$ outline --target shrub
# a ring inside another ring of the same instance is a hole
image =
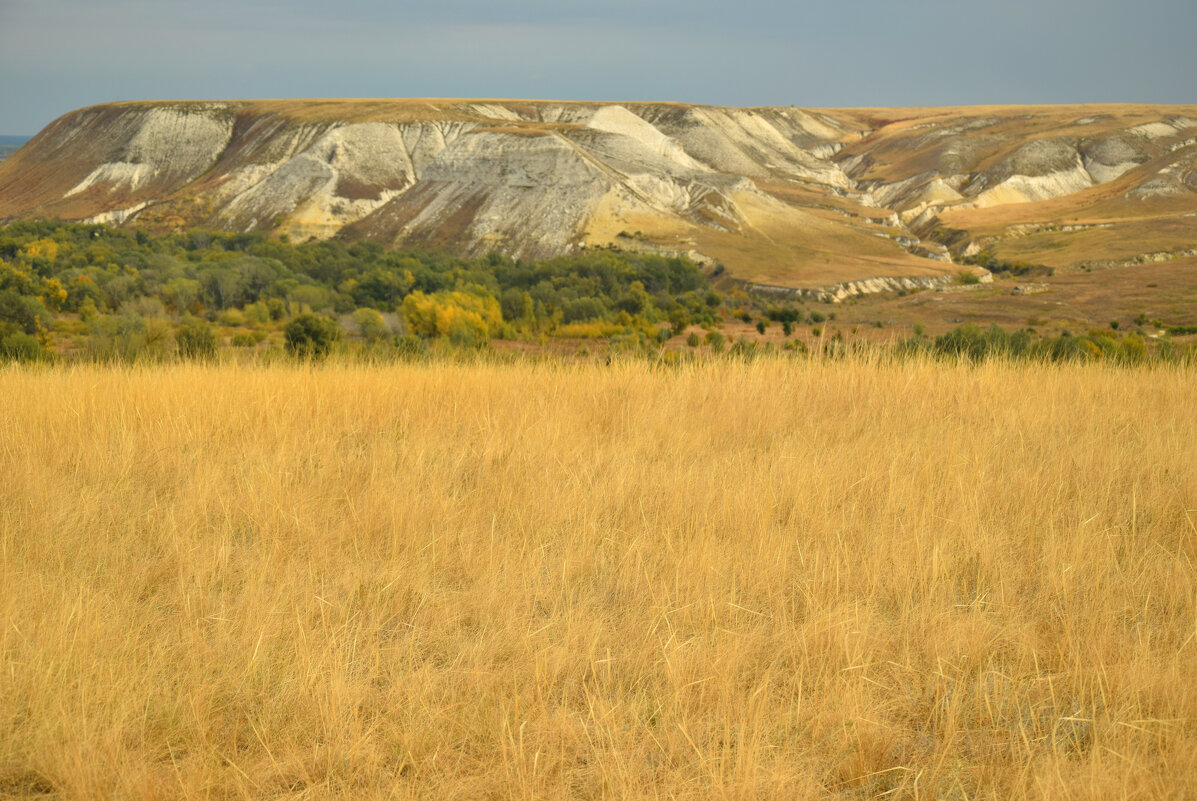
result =
[[[359,308],[353,314],[353,320],[357,324],[364,339],[372,341],[385,337],[389,332],[382,316],[377,310],[370,308]]]
[[[247,305],[244,309],[244,316],[246,321],[252,324],[261,325],[269,324],[271,316],[269,308],[265,302],[259,301],[255,303]]]
[[[613,354],[633,354],[641,350],[642,346],[641,336],[637,333],[631,332],[611,336],[608,340],[608,353]]]
[[[284,329],[285,347],[288,353],[300,358],[320,359],[327,355],[338,338],[340,332],[336,323],[329,319],[315,314],[307,313],[299,315],[288,322]]]
[[[41,346],[35,336],[19,331],[15,331],[4,336],[0,341],[0,357],[9,360],[21,362],[31,362],[41,360],[45,355]]]
[[[553,332],[556,337],[569,338],[592,339],[605,338],[625,332],[627,326],[603,321],[581,322],[567,324],[559,326]]]
[[[689,318],[684,308],[680,306],[669,313],[669,317],[673,334],[678,336],[682,335],[689,324]]]
[[[760,335],[764,335],[766,330],[766,325],[764,321],[758,321],[755,326],[757,330]]]
[[[692,348],[697,348],[701,343],[701,339],[697,332],[691,332],[686,339],[686,344]]]
[[[428,354],[428,346],[424,339],[414,335],[401,335],[394,338],[394,348],[397,355],[402,358],[409,359],[425,358]]]
[[[332,306],[332,292],[324,287],[313,285],[302,285],[292,289],[289,295],[289,300],[301,307],[306,307],[316,310],[326,309]]]
[[[211,357],[215,354],[217,343],[217,338],[210,324],[198,318],[187,316],[175,336],[175,340],[181,355],[185,357],[198,359]]]
[[[170,322],[164,317],[144,317],[142,332],[145,348],[144,354],[160,360],[167,357],[171,350],[171,344],[173,340],[173,328]]]
[[[998,326],[992,326],[985,332],[978,326],[972,323],[963,325],[936,338],[935,345],[937,352],[947,355],[979,359],[989,354],[1002,353],[1008,350],[1006,332]]]
[[[222,311],[219,316],[219,320],[221,324],[229,327],[240,327],[245,325],[246,321],[246,314],[239,309],[235,308],[229,308]]]
[[[614,307],[633,315],[637,315],[649,308],[651,304],[651,299],[641,281],[633,281],[628,288],[627,292],[615,300]]]
[[[598,298],[586,297],[568,302],[564,309],[564,322],[569,323],[601,319],[606,315],[608,310]]]
[[[1146,345],[1144,339],[1136,334],[1133,334],[1128,336],[1119,343],[1117,355],[1120,360],[1127,363],[1139,363],[1143,361],[1147,358],[1147,354]]]
[[[131,310],[119,316],[109,319],[111,341],[113,348],[111,355],[125,361],[134,361],[145,355],[148,343],[146,321],[141,315]]]
[[[711,331],[707,333],[705,338],[712,351],[716,353],[722,352],[725,343],[724,336],[719,331]]]
[[[730,355],[739,357],[748,360],[754,358],[759,353],[757,343],[750,341],[741,336],[732,346],[729,351]]]

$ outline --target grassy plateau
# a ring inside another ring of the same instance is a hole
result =
[[[1197,797],[1197,373],[1192,366],[1037,365],[848,357],[840,361],[770,358],[662,367],[644,361],[548,364],[3,366],[0,378],[0,796],[82,799],[682,798],[1132,799]]]

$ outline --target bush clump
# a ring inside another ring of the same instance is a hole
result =
[[[22,362],[30,362],[39,361],[45,358],[46,353],[35,336],[18,331],[5,335],[0,341],[0,359]]]
[[[1041,337],[1027,329],[1010,332],[995,324],[984,329],[974,324],[964,324],[932,339],[925,336],[921,325],[916,325],[915,335],[898,345],[898,352],[906,354],[925,353],[947,358],[979,361],[990,358],[1032,359],[1047,362],[1086,361],[1106,361],[1123,364],[1137,364],[1151,358],[1145,340],[1138,333],[1121,337],[1112,329],[1094,329],[1083,335],[1075,335],[1066,330],[1054,337]],[[1158,358],[1175,358],[1170,343],[1162,343]]]
[[[187,358],[198,359],[209,358],[215,355],[217,344],[217,337],[210,324],[203,320],[188,315],[175,335],[175,341],[180,354]]]
[[[287,323],[284,329],[285,347],[288,353],[299,358],[318,359],[326,357],[339,337],[340,332],[336,323],[325,317],[311,313],[305,313],[297,316]]]

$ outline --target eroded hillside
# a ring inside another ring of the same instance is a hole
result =
[[[979,255],[1057,269],[1087,268],[1183,256],[1197,249],[1197,107],[1133,106],[1017,107],[854,110],[707,107],[660,103],[607,104],[515,101],[296,101],[123,103],[86,108],[61,117],[0,166],[0,220],[43,216],[174,229],[195,225],[233,231],[268,230],[298,238],[368,238],[396,247],[433,247],[474,255],[496,250],[520,257],[543,257],[600,246],[687,253],[697,260],[721,260],[732,275],[757,284],[811,288],[853,281],[861,289],[946,280]]]

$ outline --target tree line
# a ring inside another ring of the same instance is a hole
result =
[[[289,346],[306,337],[322,341],[345,334],[375,344],[405,337],[446,340],[459,347],[479,347],[494,338],[534,338],[544,335],[617,331],[651,337],[663,327],[680,329],[692,323],[714,325],[722,298],[689,259],[602,250],[530,262],[493,254],[480,258],[462,258],[443,253],[391,251],[371,242],[348,243],[334,240],[293,244],[258,234],[231,234],[196,231],[158,236],[146,232],[97,225],[38,221],[13,223],[0,230],[0,350],[11,357],[34,357],[52,352],[90,355],[211,351],[217,338],[210,328],[219,325],[233,344],[253,346],[302,317],[285,339]]]

